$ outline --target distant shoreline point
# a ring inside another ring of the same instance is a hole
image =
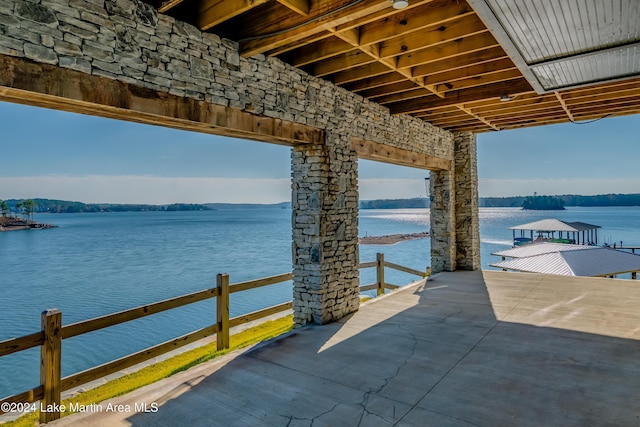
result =
[[[56,228],[57,226],[52,224],[48,224],[40,223],[34,221],[28,220],[23,220],[18,218],[12,217],[0,217],[0,232],[16,231],[20,230],[35,229],[43,229]]]
[[[359,238],[359,244],[393,245],[402,241],[411,240],[421,239],[429,237],[429,232],[418,232],[420,233],[402,234],[397,234],[381,236],[368,236]]]

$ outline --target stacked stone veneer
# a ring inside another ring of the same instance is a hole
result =
[[[461,133],[455,135],[454,146],[454,161],[452,171],[438,171],[431,174],[431,234],[432,268],[434,272],[459,270],[475,270],[480,268],[480,249],[478,199],[477,159],[476,140],[474,133]]]
[[[144,2],[133,0],[1,0],[0,5],[0,54],[19,57],[116,80],[162,92],[228,106],[247,112],[296,122],[323,129],[326,136],[324,146],[294,146],[292,157],[294,298],[296,323],[325,322],[341,317],[358,308],[357,197],[357,158],[350,145],[353,136],[448,159],[454,160],[454,135],[420,120],[405,116],[391,116],[387,109],[273,58],[260,55],[245,59],[239,55],[237,44],[161,14]],[[447,201],[445,209],[454,209]]]
[[[480,242],[479,227],[478,198],[477,155],[475,133],[460,133],[455,136],[454,156],[455,164],[454,170],[455,178],[455,205],[456,261],[455,268],[465,270],[475,270],[480,268]]]

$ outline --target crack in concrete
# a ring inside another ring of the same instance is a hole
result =
[[[304,418],[296,417],[292,415],[290,416],[281,414],[279,415],[289,420],[286,427],[290,426],[293,421],[297,421],[308,422],[310,427],[314,424],[317,419],[334,411],[339,406],[343,403],[337,402],[332,408],[317,415],[311,418]]]
[[[371,415],[381,419],[389,423],[393,423],[393,418],[395,418],[395,406],[394,409],[394,415],[392,419],[388,419],[381,415],[370,411],[367,407],[371,395],[377,395],[383,391],[388,386],[390,381],[398,376],[400,372],[408,363],[410,359],[414,356],[418,342],[418,338],[413,333],[409,331],[407,326],[403,325],[397,325],[397,328],[406,332],[413,342],[410,353],[397,365],[395,372],[389,376],[382,379],[383,382],[381,386],[376,389],[371,389],[363,394],[363,398],[359,405],[362,406],[362,409],[357,426],[361,425],[365,415]]]

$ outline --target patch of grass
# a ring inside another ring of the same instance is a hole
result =
[[[293,326],[293,316],[289,315],[282,318],[265,322],[241,332],[230,336],[230,350],[216,351],[216,342],[190,350],[166,360],[146,367],[138,371],[124,376],[73,397],[62,402],[68,409],[71,404],[88,405],[126,394],[139,388],[188,369],[199,364],[244,347],[273,338],[291,330]],[[1,425],[5,427],[30,427],[38,424],[39,416],[39,411],[37,411]],[[69,412],[61,413],[62,417],[72,414]]]

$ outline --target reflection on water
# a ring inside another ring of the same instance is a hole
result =
[[[60,225],[57,229],[0,233],[0,340],[33,332],[40,328],[40,311],[54,307],[62,310],[65,324],[215,286],[215,274],[229,272],[232,283],[291,271],[291,211],[276,209],[227,211],[70,214],[52,214],[35,218],[40,221]],[[215,302],[207,301],[109,329],[64,341],[63,373],[67,375],[210,324],[215,320]],[[509,227],[550,217],[601,225],[600,240],[640,246],[640,207],[623,208],[570,208],[565,211],[544,212],[507,208],[480,208],[481,255],[483,268],[496,259],[491,253],[511,247],[512,234]],[[430,218],[428,209],[401,209],[397,210],[361,210],[359,220],[359,236],[370,236],[428,231]],[[0,358],[0,398],[38,384],[38,350],[29,351]],[[377,252],[384,252],[386,260],[422,271],[430,264],[430,238],[403,242],[393,245],[361,245],[359,254],[361,262],[374,261]],[[232,316],[290,300],[292,291],[289,282],[233,295],[231,305]],[[386,282],[402,285],[415,280],[414,276],[388,269]],[[361,270],[360,284],[375,283],[375,269]]]

